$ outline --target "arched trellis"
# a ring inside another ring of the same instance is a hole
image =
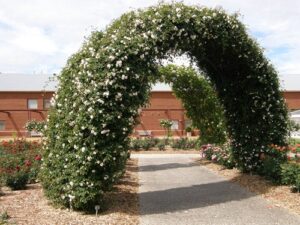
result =
[[[144,104],[148,96],[151,82],[157,71],[157,60],[162,59],[173,53],[187,53],[212,81],[225,108],[228,128],[232,141],[234,157],[242,169],[248,171],[254,171],[261,166],[259,155],[263,152],[268,152],[268,144],[285,144],[287,112],[279,88],[279,84],[276,71],[264,56],[260,47],[247,34],[245,28],[235,15],[228,15],[223,10],[189,6],[179,3],[177,4],[164,4],[124,14],[103,32],[94,32],[79,51],[71,57],[59,77],[59,87],[54,99],[54,106],[50,113],[46,133],[44,161],[41,176],[45,192],[54,202],[79,209],[92,208],[101,201],[101,196],[122,174],[127,157],[128,135],[131,133],[138,108]]]
[[[226,122],[224,114],[224,110],[219,100],[216,92],[208,80],[201,74],[191,67],[179,66],[170,64],[170,65],[160,67],[158,71],[161,81],[170,84],[172,88],[172,90],[176,97],[180,99],[188,117],[192,122],[194,127],[200,131],[200,137],[201,143],[206,144],[212,143],[221,145],[225,143],[227,137],[226,130]]]

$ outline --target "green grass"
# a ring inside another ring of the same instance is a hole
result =
[[[291,145],[300,144],[300,139],[298,138],[290,138],[289,141],[290,146]]]

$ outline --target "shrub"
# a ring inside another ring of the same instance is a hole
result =
[[[300,174],[298,174],[296,178],[295,184],[295,188],[299,193],[300,191]]]
[[[202,153],[204,157],[208,160],[212,160],[212,158],[214,154],[216,151],[213,145],[209,144],[205,145],[204,144],[201,148]]]
[[[175,149],[182,150],[196,149],[197,147],[198,140],[194,140],[186,138],[178,138],[180,139],[176,139],[172,140],[171,147]]]
[[[144,138],[146,139],[142,139],[141,142],[141,148],[144,150],[149,150],[150,148],[154,148],[157,144],[159,141],[159,139],[155,138]]]
[[[271,157],[266,157],[263,162],[262,169],[262,170],[258,172],[260,172],[268,179],[277,184],[281,183],[281,161],[275,158]]]
[[[8,211],[5,211],[1,213],[0,216],[0,224],[3,225],[8,224],[6,223],[7,221],[10,217],[7,212]]]
[[[29,142],[22,139],[17,139],[10,141],[2,141],[0,145],[0,174],[2,183],[13,186],[15,184],[17,188],[21,188],[24,181],[35,182],[37,178],[39,172],[41,161],[41,144],[38,142]]]
[[[290,163],[285,163],[281,165],[281,175],[282,179],[281,180],[282,184],[290,185],[294,186],[297,190],[300,190],[300,164],[294,163],[288,162]]]
[[[286,155],[288,148],[286,147],[282,147],[275,145],[271,145],[266,149],[265,153],[261,154],[260,157],[262,159],[262,163],[261,167],[257,169],[257,172],[265,177],[275,183],[281,183],[281,164],[285,163],[287,160],[287,153]]]
[[[139,139],[131,139],[130,144],[130,149],[132,150],[139,151],[140,150],[142,146],[141,145],[141,140]]]
[[[139,139],[131,139],[130,144],[130,149],[133,150],[137,151],[140,150],[149,150],[149,149],[154,147],[159,143],[159,139],[155,138],[149,138],[141,139],[137,138]]]
[[[228,144],[224,144],[221,148],[218,148],[218,151],[215,151],[216,159],[217,163],[222,165],[229,169],[231,169],[235,167],[236,163],[232,154],[232,149],[230,145],[230,144],[226,143]]]
[[[16,171],[18,172],[11,173],[6,175],[7,177],[5,181],[5,184],[13,190],[21,190],[26,188],[26,184],[28,183],[29,179],[29,173],[25,171]]]
[[[158,149],[162,151],[165,150],[166,144],[165,146],[165,141],[163,140],[157,143],[157,145]]]
[[[46,123],[45,121],[41,121],[31,120],[32,121],[28,121],[25,126],[25,128],[29,131],[35,131],[41,133],[43,133]]]

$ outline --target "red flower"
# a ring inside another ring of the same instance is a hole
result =
[[[25,163],[24,164],[28,167],[30,167],[32,164],[30,160],[25,160]]]
[[[265,159],[265,155],[266,154],[262,153],[260,155],[260,160],[264,160]]]
[[[36,155],[35,158],[35,160],[40,161],[41,159],[41,155]]]
[[[16,170],[19,171],[20,171],[21,167],[20,166],[16,166]]]

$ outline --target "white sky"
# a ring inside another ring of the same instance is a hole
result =
[[[57,73],[65,65],[67,58],[79,48],[84,40],[84,36],[88,36],[93,29],[103,29],[122,14],[130,10],[156,4],[158,0],[46,0],[0,0],[0,72],[5,73]],[[251,35],[256,38],[264,49],[267,56],[273,63],[280,74],[300,74],[300,1],[294,0],[183,0],[187,4],[198,4],[212,7],[221,6],[230,13],[239,11],[242,15],[241,19],[247,26]]]

